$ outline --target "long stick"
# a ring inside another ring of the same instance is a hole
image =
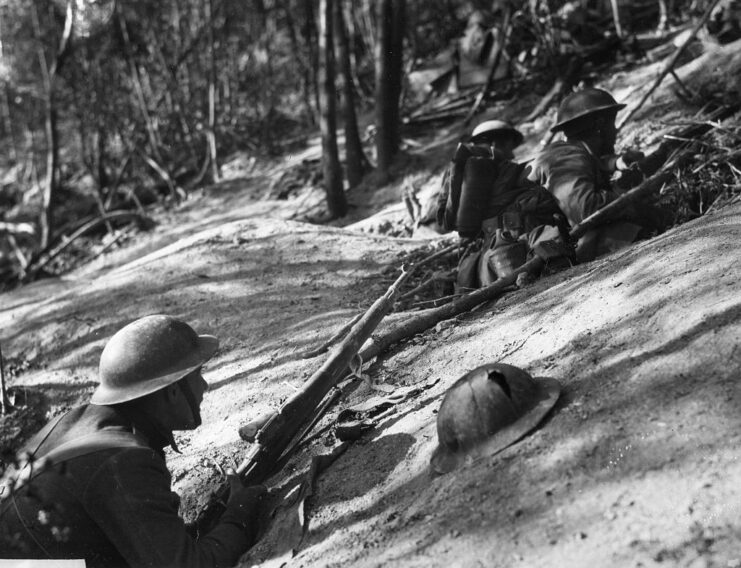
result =
[[[416,265],[407,270],[402,269],[402,273],[381,297],[377,299],[354,326],[345,340],[335,348],[320,369],[313,374],[303,386],[274,413],[255,421],[259,426],[253,447],[236,471],[246,485],[254,485],[264,482],[274,471],[285,450],[313,417],[325,396],[333,389],[362,346],[393,306],[402,286],[415,270]],[[223,511],[223,503],[228,494],[228,486],[224,485],[216,492],[216,498],[203,510],[196,523],[200,530],[206,530],[211,527]]]
[[[619,11],[618,0],[611,0],[611,6],[613,18],[614,23],[617,36],[622,39],[623,35],[623,31],[622,29]]]
[[[42,254],[39,258],[28,270],[28,274],[32,276],[62,252],[78,238],[82,236],[89,231],[108,221],[119,220],[140,220],[144,218],[138,213],[130,211],[112,211],[90,221],[79,228],[62,243],[51,251]]]
[[[616,128],[620,130],[636,113],[643,105],[672,69],[689,44],[693,41],[699,31],[705,24],[716,6],[720,0],[711,0],[706,10],[691,32],[682,44],[677,49],[674,54],[664,67],[650,88],[646,92],[636,106],[635,105]]]
[[[10,406],[10,402],[7,395],[7,391],[5,378],[4,367],[4,363],[1,346],[0,347],[0,414],[5,415],[9,412]]]

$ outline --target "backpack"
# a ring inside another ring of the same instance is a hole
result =
[[[475,238],[480,235],[483,220],[502,214],[509,205],[513,203],[522,190],[520,186],[526,164],[520,164],[482,147],[471,144],[459,144],[454,156],[443,177],[442,188],[438,198],[437,221],[445,230],[457,230],[462,238]]]
[[[32,480],[53,465],[57,465],[82,456],[108,449],[134,447],[149,448],[146,442],[139,436],[131,432],[118,430],[102,430],[70,440],[58,446],[47,453],[39,456],[35,455],[39,448],[66,414],[62,414],[47,424],[33,439],[38,441],[33,450],[22,452],[30,457],[20,462],[20,467],[9,467],[0,480],[0,520],[14,503],[13,495],[29,485]]]
[[[457,230],[457,218],[465,174],[466,163],[472,156],[483,158],[493,159],[490,150],[477,145],[460,143],[457,148],[451,161],[443,176],[441,191],[438,195],[437,218],[437,223],[447,231]]]

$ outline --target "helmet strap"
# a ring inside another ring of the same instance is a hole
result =
[[[194,419],[196,427],[200,426],[202,422],[200,411],[200,407],[192,390],[188,381],[184,378],[177,382],[187,401]]]
[[[140,432],[155,448],[162,448],[168,444],[176,453],[181,453],[178,448],[174,438],[173,432],[162,425],[160,421],[149,413],[145,411],[138,405],[136,400],[124,403],[114,406],[129,419],[134,427],[135,432]]]

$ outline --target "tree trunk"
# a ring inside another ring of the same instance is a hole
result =
[[[301,90],[303,102],[305,108],[304,113],[310,124],[315,124],[315,115],[314,108],[311,101],[313,92],[316,90],[312,88],[311,64],[307,59],[306,53],[298,41],[298,37],[296,31],[296,27],[289,0],[284,0],[282,7],[291,45],[302,78],[301,85]],[[306,38],[308,48],[309,58],[311,58],[310,38]]]
[[[325,188],[329,213],[332,218],[343,217],[347,212],[347,203],[343,188],[343,184],[337,146],[336,125],[335,75],[334,64],[333,35],[333,5],[335,0],[320,0],[319,62],[318,71],[319,76],[320,124],[322,143],[322,160]]]
[[[390,167],[400,147],[400,113],[399,106],[402,83],[403,41],[405,22],[405,0],[381,0],[377,3],[378,13],[377,19],[378,31],[375,53],[376,97],[376,133],[377,167],[382,174],[387,175]]]
[[[319,66],[318,43],[318,31],[316,28],[316,19],[312,2],[304,2],[305,17],[304,22],[303,33],[309,53],[310,70],[305,79],[312,88],[314,96],[316,109],[318,114],[320,109],[319,80],[318,72]]]
[[[337,2],[334,7],[337,49],[342,79],[343,101],[344,105],[343,109],[345,132],[346,175],[350,187],[354,187],[359,184],[370,165],[363,151],[358,125],[355,107],[355,97],[348,41],[343,12],[341,4]]]
[[[207,135],[213,182],[218,183],[221,179],[221,175],[217,152],[216,127],[216,71],[215,48],[213,7],[212,0],[208,0],[205,4],[208,32],[209,67],[208,76],[208,124]]]
[[[44,112],[46,143],[46,176],[42,193],[42,210],[40,218],[40,248],[44,250],[48,246],[54,226],[53,205],[55,201],[58,183],[58,160],[59,152],[57,122],[54,94],[54,85],[56,75],[62,67],[70,50],[70,41],[72,30],[73,7],[71,1],[67,3],[67,10],[64,28],[58,50],[54,57],[53,62],[49,65],[43,46],[41,25],[35,2],[31,2],[31,13],[34,32],[38,46],[37,52],[44,91]]]
[[[2,108],[2,118],[4,131],[10,142],[9,146],[10,158],[15,165],[18,162],[19,154],[16,144],[16,139],[14,131],[10,106],[10,99],[8,87],[8,83],[4,80],[2,90],[2,97],[0,101]],[[4,38],[3,27],[3,21],[0,17],[0,60],[4,59],[5,55],[3,39]]]

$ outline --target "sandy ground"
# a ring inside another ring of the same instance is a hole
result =
[[[289,540],[280,510],[264,539],[242,559],[241,565],[300,566],[626,566],[741,567],[739,370],[741,366],[740,269],[741,204],[735,204],[606,258],[546,278],[399,345],[367,369],[372,381],[401,390],[426,386],[346,451],[319,477],[305,510],[308,527],[302,539]],[[177,437],[183,454],[169,456],[175,489],[183,495],[183,514],[190,519],[219,479],[219,468],[238,462],[249,446],[237,436],[238,427],[285,401],[326,358],[302,359],[301,352],[321,344],[384,291],[409,255],[433,250],[435,241],[394,238],[362,231],[376,225],[379,217],[342,228],[296,222],[316,195],[282,202],[265,200],[272,172],[262,172],[205,190],[182,207],[163,216],[156,228],[125,248],[63,278],[45,280],[0,297],[2,346],[20,415],[39,421],[86,399],[95,386],[97,360],[107,338],[130,320],[149,313],[169,313],[190,321],[198,332],[218,335],[222,345],[204,374],[211,386],[203,405],[204,427]],[[564,392],[538,431],[500,454],[432,479],[427,462],[436,444],[435,418],[443,392],[465,371],[497,359],[561,381]],[[270,482],[282,496],[304,475],[312,455],[328,453],[337,444],[330,427]],[[357,195],[353,221],[399,200],[392,187],[372,198]],[[380,394],[359,380],[353,390],[318,426],[331,426],[340,409]],[[28,433],[29,423],[6,421],[2,438],[16,444]],[[708,72],[708,64],[680,70],[683,79]],[[396,312],[380,328],[412,315]],[[391,218],[404,214],[397,205],[381,214]],[[661,89],[655,98],[659,106],[671,92]],[[432,188],[435,169],[422,182]],[[713,59],[738,57],[732,50]]]

